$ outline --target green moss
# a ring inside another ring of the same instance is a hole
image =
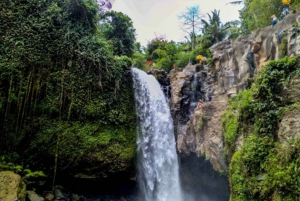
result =
[[[233,112],[228,112],[223,115],[222,122],[224,126],[225,135],[224,135],[226,143],[228,143],[228,146],[234,146],[236,140],[238,136],[238,131],[237,133],[238,127],[238,123],[237,118],[234,114]]]
[[[281,43],[279,47],[280,50],[282,55],[283,56],[287,55],[288,41],[286,36],[282,38]]]
[[[222,116],[222,124],[223,130],[226,149],[229,151],[229,155],[231,155],[235,149],[235,143],[237,139],[240,135],[243,135],[247,136],[250,131],[249,132],[251,126],[250,126],[246,123],[251,122],[252,122],[253,116],[252,110],[249,108],[252,100],[253,100],[252,95],[252,90],[245,90],[237,95],[237,96],[230,99],[230,105],[224,112]]]
[[[244,167],[243,165],[241,155],[242,157],[241,151],[236,151],[232,157],[231,162],[229,169],[230,177],[231,194],[230,201],[244,201],[248,199],[246,199],[246,195],[245,188],[246,190],[245,181],[244,183],[245,178],[243,177]]]
[[[97,122],[93,123],[67,122],[53,122],[52,124],[47,126],[40,134],[39,138],[33,140],[30,151],[36,151],[41,152],[49,157],[54,157],[54,151],[56,144],[49,147],[41,146],[44,144],[51,144],[51,140],[58,134],[59,138],[59,151],[58,160],[61,161],[59,167],[69,166],[70,168],[77,167],[80,163],[85,162],[93,163],[97,161],[106,161],[97,165],[100,170],[103,164],[104,167],[114,166],[114,171],[118,171],[118,170],[115,166],[120,163],[124,163],[128,166],[132,161],[134,157],[136,131],[134,123],[131,127],[127,127],[111,125],[105,125]],[[35,155],[32,155],[28,160],[35,161]],[[123,170],[123,166],[120,170]]]
[[[135,153],[135,149],[134,147],[131,147],[124,149],[120,155],[120,159],[125,160],[130,160],[134,157]]]
[[[200,132],[203,126],[205,121],[205,117],[201,115],[198,119],[197,122],[196,129],[199,133]]]
[[[99,142],[98,141],[99,145],[108,145],[110,141],[112,138],[111,134],[108,132],[104,132],[100,133],[98,138]]]

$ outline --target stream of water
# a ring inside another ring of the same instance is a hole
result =
[[[169,105],[156,79],[151,75],[149,75],[139,69],[133,68],[132,70],[133,76],[135,97],[135,101],[137,117],[137,128],[138,166],[138,180],[140,188],[140,192],[141,200],[146,201],[182,201],[182,195],[179,176],[179,168],[174,135],[173,121],[170,112]]]

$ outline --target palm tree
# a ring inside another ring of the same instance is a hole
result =
[[[224,26],[221,22],[219,14],[221,12],[216,10],[212,11],[211,10],[212,15],[208,14],[209,19],[208,23],[207,21],[202,19],[201,21],[203,25],[202,31],[203,33],[202,43],[206,46],[208,47],[214,44],[223,40],[227,33],[227,29],[231,28],[230,27],[230,24],[226,23]]]
[[[208,22],[205,20],[201,19],[201,21],[203,25],[202,31],[204,35],[207,29],[210,25],[216,24],[218,28],[221,24],[221,23],[219,15],[220,11],[217,11],[215,8],[212,12],[211,10],[212,14],[211,16],[208,12],[207,14],[209,18],[209,22]]]

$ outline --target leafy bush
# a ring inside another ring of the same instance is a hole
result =
[[[161,68],[168,72],[172,69],[173,63],[170,57],[165,57],[160,59],[159,59],[156,65],[156,68]]]
[[[141,69],[145,69],[146,67],[146,59],[144,54],[135,52],[136,53],[133,53],[132,59],[133,61],[133,65],[132,63],[133,67],[135,67]]]
[[[191,60],[193,55],[192,56],[192,52],[187,52],[189,53],[183,52],[181,52],[176,55],[177,59],[176,62],[176,66],[180,68],[187,66],[187,65],[190,61]]]
[[[132,61],[133,63],[132,59],[126,56],[115,56],[115,58],[119,63],[118,65],[123,67],[124,68],[128,67],[132,67]]]

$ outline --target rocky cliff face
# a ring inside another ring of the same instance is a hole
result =
[[[200,65],[188,65],[183,69],[173,69],[169,74],[172,88],[171,97],[171,109],[174,120],[178,151],[181,156],[187,156],[191,153],[195,153],[199,156],[204,156],[209,159],[215,170],[226,170],[227,166],[223,156],[224,151],[221,127],[221,114],[228,103],[228,98],[235,95],[248,87],[255,73],[259,73],[267,62],[286,56],[294,56],[300,54],[300,40],[299,30],[300,18],[299,14],[290,14],[281,21],[277,23],[274,27],[270,26],[260,29],[245,37],[234,40],[228,39],[216,44],[210,48],[214,61],[213,65],[206,66]],[[197,103],[199,99],[204,100],[203,106],[195,110]],[[197,89],[194,88],[195,74],[197,78]]]
[[[299,107],[295,106],[295,108],[292,108],[285,113],[282,118],[280,123],[279,124],[278,135],[279,142],[285,145],[289,145],[289,142],[294,141],[300,137],[300,111]],[[298,76],[297,76],[292,78],[290,82],[287,86],[285,91],[284,91],[282,95],[286,98],[283,100],[286,104],[287,102],[297,104],[299,104],[300,98],[300,77]]]

